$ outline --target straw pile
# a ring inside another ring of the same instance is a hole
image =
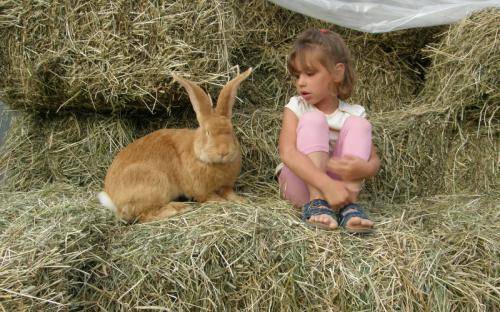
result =
[[[110,164],[113,156],[122,148],[132,141],[135,128],[133,124],[122,119],[103,116],[76,116],[72,114],[65,116],[37,116],[26,114],[19,114],[13,121],[10,135],[3,149],[7,151],[0,156],[1,168],[5,175],[6,183],[11,189],[22,190],[28,190],[32,188],[39,188],[48,183],[57,182],[65,182],[80,186],[95,188],[101,186],[106,170]]]
[[[451,121],[461,123],[472,121],[477,122],[477,127],[489,127],[498,126],[498,104],[500,100],[500,91],[498,74],[500,67],[500,56],[498,52],[500,48],[498,40],[498,26],[500,22],[500,13],[498,9],[494,9],[476,14],[456,25],[442,35],[440,42],[426,48],[424,52],[432,62],[427,77],[424,88],[421,94],[422,102],[416,101],[415,105],[419,106],[423,103],[436,111],[449,111]]]
[[[0,2],[0,84],[0,97],[19,111],[0,155],[0,177],[5,177],[0,193],[0,310],[86,310],[127,311],[132,309],[197,310],[285,310],[386,311],[391,310],[500,311],[498,171],[500,149],[498,113],[499,86],[498,10],[483,11],[453,26],[371,36],[328,25],[290,12],[262,0],[240,1],[138,1],[131,4],[105,1],[81,2]],[[377,233],[368,237],[349,236],[340,231],[327,234],[306,228],[290,205],[279,199],[273,171],[279,160],[276,146],[283,105],[293,93],[285,71],[286,51],[298,33],[307,27],[332,28],[343,35],[353,51],[360,82],[352,100],[368,107],[383,168],[377,178],[367,183],[365,203],[377,225]],[[169,78],[172,70],[200,83],[214,96],[236,70],[232,64],[256,68],[250,79],[242,84],[232,119],[242,146],[244,162],[237,189],[249,196],[251,204],[194,204],[194,211],[172,219],[145,225],[124,226],[96,202],[95,191],[100,189],[105,172],[117,151],[136,138],[157,129],[167,127],[196,127],[196,119],[184,91]],[[455,195],[425,197],[443,193]]]
[[[41,190],[29,193],[5,193],[0,196],[0,204],[6,208],[0,219],[0,247],[2,258],[0,262],[0,304],[5,310],[34,309],[39,310],[96,309],[115,311],[136,309],[211,310],[259,310],[324,311],[325,307],[340,311],[427,310],[441,311],[460,310],[491,311],[500,309],[498,282],[499,232],[498,197],[478,196],[447,196],[416,200],[403,205],[370,204],[379,230],[370,237],[357,237],[338,232],[319,232],[306,228],[288,204],[275,198],[267,200],[252,198],[252,205],[203,205],[178,218],[146,225],[121,226],[83,190],[54,185]]]
[[[498,10],[494,9],[478,13],[456,25],[450,26],[448,30],[442,34],[441,42],[424,49],[432,63],[429,68],[423,89],[405,111],[396,111],[377,116],[374,121],[380,136],[378,146],[382,149],[381,154],[386,164],[379,182],[393,184],[395,195],[402,192],[409,196],[413,189],[421,189],[416,195],[462,191],[490,191],[498,188],[498,173],[500,162],[500,141],[499,104],[500,96],[498,74],[500,67],[498,28],[500,24],[500,15]],[[378,185],[380,191],[387,187]]]
[[[497,189],[500,147],[498,137],[498,128],[474,129],[476,128],[461,129],[456,124],[445,122],[446,116],[431,112],[421,116],[418,109],[414,111],[398,112],[391,114],[378,115],[373,120],[376,131],[375,141],[383,162],[383,166],[377,177],[369,181],[367,188],[370,194],[392,200],[410,198],[414,196],[425,196],[434,194],[463,192],[489,192]],[[393,123],[393,128],[386,127],[387,123]],[[496,133],[492,137],[491,132]]]
[[[115,155],[134,139],[160,128],[196,127],[196,119],[193,112],[186,110],[186,114],[178,119],[160,119],[145,115],[137,115],[125,117],[115,117],[92,114],[49,114],[44,116],[27,114],[20,114],[14,119],[10,134],[4,148],[6,152],[0,155],[0,172],[5,174],[5,187],[15,190],[29,190],[33,188],[40,188],[46,184],[55,182],[72,184],[94,190],[101,188],[106,171]],[[243,160],[243,173],[239,181],[239,186],[244,186],[250,191],[256,191],[260,188],[269,193],[269,185],[278,156],[275,141],[280,121],[280,114],[267,110],[244,113],[236,113],[234,119],[236,133],[242,145]]]
[[[183,92],[169,79],[172,72],[184,75],[202,83],[213,91],[224,82],[233,70],[231,64],[255,68],[255,88],[246,88],[252,93],[251,102],[267,106],[282,105],[290,91],[285,82],[288,78],[284,69],[286,51],[298,33],[308,27],[328,27],[342,33],[353,49],[360,78],[360,93],[353,99],[375,110],[398,108],[414,94],[417,86],[415,71],[408,64],[415,51],[432,39],[435,29],[401,32],[391,35],[368,35],[325,24],[278,7],[264,0],[242,1],[185,1],[137,1],[132,4],[103,1],[79,1],[69,4],[63,1],[19,3],[15,1],[4,2],[0,25],[4,38],[0,44],[0,62],[3,99],[13,108],[40,111],[78,110],[87,109],[100,112],[132,110],[162,111],[171,107]]]
[[[167,103],[178,98],[179,93],[170,80],[170,73],[175,72],[189,76],[193,74],[201,81],[216,83],[229,69],[227,44],[232,42],[225,37],[231,32],[231,14],[225,1],[162,1],[154,3],[149,1],[123,2],[97,1],[74,1],[70,3],[55,0],[48,2],[31,1],[27,2],[13,1],[3,2],[1,28],[6,35],[0,46],[3,53],[1,62],[5,64],[1,74],[4,81],[4,99],[11,107],[36,111],[74,108],[101,111],[118,111],[127,108],[153,111],[160,105],[168,107]]]
[[[498,87],[496,74],[500,63],[497,42],[492,31],[498,23],[498,11],[486,11],[451,27],[441,35],[442,41],[426,50],[432,62],[422,91],[401,109],[373,112],[370,117],[375,127],[375,140],[384,163],[378,178],[369,182],[367,188],[371,196],[394,199],[461,191],[482,192],[496,189],[499,160]],[[93,115],[76,117],[61,114],[44,118],[29,116],[20,117],[12,131],[4,154],[0,158],[0,169],[11,177],[8,182],[15,189],[30,189],[52,181],[67,182],[96,189],[100,187],[105,170],[118,150],[140,135],[164,127],[195,127],[194,118],[190,104],[182,100],[177,107],[172,107],[170,118],[132,114],[119,118]],[[256,100],[262,93],[255,92],[254,87],[269,82],[259,75],[257,70],[253,81],[244,82],[241,89],[243,102],[237,101],[233,120],[243,148],[244,166],[239,185],[251,192],[268,193],[274,190],[273,171],[279,161],[276,146],[280,124],[282,104],[277,100],[290,92],[281,90],[272,100],[275,107],[263,105]],[[480,38],[472,51],[469,44],[470,38]],[[81,155],[92,155],[83,161]]]
[[[71,300],[80,293],[83,284],[92,277],[89,271],[96,259],[103,255],[112,233],[107,231],[111,230],[115,219],[101,210],[95,209],[95,204],[91,204],[89,195],[71,187],[54,184],[40,191],[21,193],[0,193],[0,203],[2,210],[0,217],[0,307],[1,311],[20,311],[33,310],[37,311],[66,310],[78,307],[78,303]]]
[[[271,105],[281,108],[294,91],[293,87],[284,83],[290,80],[286,70],[286,57],[293,42],[299,33],[308,28],[328,28],[341,34],[351,50],[358,75],[358,86],[352,99],[356,103],[361,103],[372,111],[384,111],[400,108],[416,94],[421,83],[420,74],[421,69],[417,66],[415,58],[426,43],[433,42],[439,28],[429,28],[401,31],[388,34],[366,34],[315,20],[299,14],[295,14],[274,5],[266,1],[247,1],[235,7],[239,44],[234,46],[233,63],[244,63],[258,68],[253,75],[255,84],[244,89],[252,103],[261,103],[269,101]]]

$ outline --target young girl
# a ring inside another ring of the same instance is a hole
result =
[[[379,168],[380,161],[372,144],[371,135],[371,124],[365,119],[366,113],[362,106],[349,104],[343,101],[348,99],[354,86],[354,73],[349,51],[341,37],[336,33],[326,30],[310,29],[299,36],[288,59],[288,69],[294,77],[298,95],[291,98],[284,110],[283,122],[279,140],[279,150],[282,163],[278,168],[281,195],[298,207],[302,207],[302,216],[305,221],[315,226],[327,229],[336,229],[339,225],[351,232],[370,232],[374,226],[359,205],[355,204],[363,179],[375,175]]]

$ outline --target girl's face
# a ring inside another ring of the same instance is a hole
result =
[[[298,92],[308,103],[317,107],[326,107],[323,105],[330,105],[336,97],[335,83],[336,79],[328,70],[324,65],[320,63],[314,55],[316,53],[307,53],[300,61],[297,57],[295,60],[294,69],[295,84]]]

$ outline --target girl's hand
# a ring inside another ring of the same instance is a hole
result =
[[[355,201],[355,198],[353,198],[353,194],[347,190],[342,182],[331,179],[329,179],[329,182],[323,185],[321,191],[326,200],[332,207],[336,211],[337,211],[344,206]]]
[[[358,181],[370,176],[371,171],[372,171],[369,165],[369,162],[361,158],[353,156],[343,156],[345,157],[333,159],[335,158],[329,159],[327,166],[328,171],[332,172],[338,175],[344,181]]]
[[[371,177],[375,176],[380,168],[381,162],[378,156],[376,151],[376,147],[372,144],[371,153],[368,161],[358,157],[352,156],[346,156],[339,158],[333,159],[329,159],[327,166],[327,171],[334,173],[341,177],[342,181],[359,181]]]

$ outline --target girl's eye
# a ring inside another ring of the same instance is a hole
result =
[[[307,73],[306,71],[306,75],[311,76],[312,76],[316,73],[312,71],[308,71]]]

